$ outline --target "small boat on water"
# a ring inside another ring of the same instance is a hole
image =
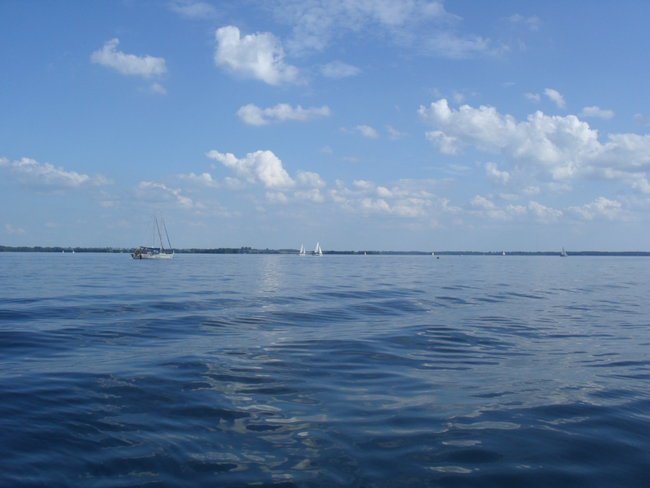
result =
[[[323,254],[322,249],[320,246],[319,242],[317,242],[315,249],[313,253],[314,256],[322,256]]]
[[[160,247],[139,246],[131,255],[133,259],[173,259],[174,253],[169,238],[165,223],[161,218],[159,223],[158,218],[154,218],[154,229],[158,236]],[[165,247],[165,243],[163,239],[163,231],[166,238],[167,247]]]
[[[304,256],[306,255],[306,251],[304,245],[305,244],[301,244],[300,250],[298,254],[300,255],[298,256]]]
[[[567,257],[568,255],[564,247],[563,246],[561,253],[560,252],[560,257]]]

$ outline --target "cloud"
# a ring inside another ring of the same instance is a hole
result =
[[[459,151],[459,142],[458,138],[449,135],[442,131],[437,130],[427,132],[425,137],[432,143],[437,146],[441,153],[449,155],[456,155]]]
[[[555,103],[557,107],[562,109],[566,107],[566,104],[564,98],[557,90],[550,88],[545,88],[544,93],[548,99]]]
[[[492,162],[488,162],[485,166],[487,175],[489,179],[499,184],[504,185],[508,183],[510,179],[510,175],[507,171],[503,171],[499,170],[496,164]]]
[[[164,58],[151,56],[147,55],[143,56],[138,56],[131,54],[127,54],[116,49],[119,44],[119,39],[115,38],[106,42],[102,48],[96,51],[91,54],[91,62],[102,65],[113,69],[124,75],[140,76],[146,78],[162,75],[166,73],[166,63]]]
[[[278,21],[288,24],[292,27],[292,35],[286,44],[290,51],[299,55],[312,51],[324,51],[334,39],[338,39],[346,35],[373,36],[383,39],[388,38],[398,45],[417,50],[422,54],[451,58],[465,58],[480,55],[491,55],[502,51],[502,48],[494,48],[490,39],[459,32],[461,18],[446,11],[442,1],[418,0],[394,1],[388,0],[339,1],[321,0],[281,0],[272,3],[272,11]]]
[[[267,32],[251,34],[241,37],[239,28],[232,26],[226,26],[217,29],[215,33],[216,45],[214,57],[216,65],[244,77],[260,80],[271,85],[280,85],[284,83],[295,83],[299,81],[299,73],[297,68],[284,62],[285,53],[280,42],[273,34]]]
[[[371,139],[377,139],[379,136],[377,130],[370,126],[366,125],[358,125],[351,129],[343,129],[344,132],[360,134],[363,137]]]
[[[398,140],[408,135],[404,132],[402,132],[395,128],[389,125],[386,128],[386,129],[391,140]]]
[[[613,118],[615,114],[612,110],[601,109],[600,107],[596,106],[587,106],[582,109],[581,116],[588,118],[592,118],[609,119]]]
[[[554,182],[566,182],[576,178],[597,176],[607,179],[617,179],[643,192],[647,178],[645,173],[650,167],[650,135],[626,134],[609,134],[605,142],[600,142],[598,132],[574,115],[560,116],[549,116],[539,111],[529,115],[525,121],[517,121],[513,116],[500,114],[494,107],[487,106],[473,107],[464,104],[457,110],[450,108],[446,99],[440,99],[427,107],[421,106],[419,110],[420,117],[431,124],[435,130],[426,133],[426,137],[439,147],[444,154],[459,153],[463,147],[469,146],[488,153],[499,155],[522,170],[526,170],[530,176],[538,175],[550,177]]]
[[[529,211],[537,217],[539,221],[548,223],[549,222],[553,222],[562,217],[563,213],[561,210],[554,209],[550,207],[545,206],[537,202],[531,201],[528,206]]]
[[[497,208],[496,204],[487,198],[480,195],[476,195],[470,202],[472,206],[484,210],[496,210]]]
[[[267,192],[266,195],[267,200],[271,203],[278,204],[285,204],[289,203],[289,198],[282,192]]]
[[[168,3],[168,6],[170,10],[188,19],[195,20],[207,20],[215,18],[218,16],[216,9],[210,4],[205,2],[192,0],[174,0]]]
[[[164,86],[159,83],[153,83],[150,87],[151,92],[155,94],[164,95],[167,93],[167,92]]]
[[[311,188],[313,189],[295,191],[294,195],[296,199],[309,201],[315,203],[325,203],[325,197],[318,188]]]
[[[25,234],[25,230],[24,229],[20,227],[16,227],[11,224],[8,223],[4,225],[5,231],[8,235],[21,235]]]
[[[40,163],[33,159],[27,158],[23,158],[19,160],[11,161],[5,158],[0,158],[0,169],[5,169],[19,181],[24,184],[55,188],[77,188],[91,186],[99,186],[111,183],[108,179],[100,175],[92,176],[72,171],[67,171],[62,168],[53,165],[49,163]]]
[[[140,198],[151,198],[174,201],[180,208],[190,209],[196,206],[190,198],[183,195],[180,189],[171,188],[162,183],[149,181],[141,181],[137,187]]]
[[[361,71],[358,67],[338,61],[334,61],[321,66],[321,74],[327,78],[338,79],[360,75]]]
[[[536,16],[529,16],[527,17],[517,13],[509,16],[506,20],[513,24],[518,25],[522,25],[532,31],[536,31],[540,29],[541,25],[541,19]]]
[[[446,12],[441,2],[430,2],[426,0],[411,0],[403,2],[380,0],[350,1],[333,2],[328,0],[285,0],[273,3],[272,9],[278,20],[293,25],[293,34],[288,46],[295,52],[323,51],[333,39],[347,32],[376,32],[380,35],[389,32],[396,38],[401,38],[413,31],[415,27],[430,21],[448,21],[455,17]]]
[[[404,218],[426,217],[434,208],[441,212],[449,212],[450,208],[445,200],[435,196],[429,189],[434,183],[428,180],[401,180],[389,188],[385,186],[379,186],[370,180],[355,180],[350,187],[341,181],[337,181],[335,187],[329,190],[329,198],[342,208],[353,213],[363,213],[384,214]]]
[[[297,183],[301,186],[305,186],[315,188],[322,188],[326,186],[325,182],[318,173],[305,171],[298,171],[296,177]]]
[[[481,195],[477,195],[470,200],[470,205],[474,210],[469,212],[482,218],[487,218],[492,220],[507,221],[530,215],[541,223],[551,223],[557,221],[565,214],[560,210],[549,207],[535,201],[531,201],[526,205],[515,205],[511,204],[501,207],[490,199]]]
[[[192,172],[188,174],[183,174],[179,175],[179,178],[190,183],[198,186],[202,186],[211,188],[215,188],[219,187],[218,182],[212,178],[210,174],[206,172],[200,174],[196,174]]]
[[[231,153],[223,153],[213,150],[207,153],[207,157],[215,160],[221,163],[228,168],[234,171],[237,176],[244,179],[250,183],[261,182],[266,188],[277,189],[292,187],[295,183],[284,168],[282,162],[272,151],[266,150],[265,151],[259,150],[248,154],[242,158],[238,158]]]
[[[442,57],[453,59],[464,59],[482,55],[498,55],[508,50],[505,46],[496,48],[492,46],[492,42],[487,38],[476,36],[462,36],[450,31],[445,31],[434,35],[425,40],[422,45],[426,52]]]
[[[607,220],[615,220],[621,217],[622,209],[622,203],[616,200],[611,200],[601,196],[592,202],[579,207],[570,207],[569,210],[586,220],[593,220],[599,218],[603,218]]]
[[[635,123],[641,126],[650,126],[650,118],[640,113],[636,113],[635,115],[634,113],[634,119]]]
[[[524,96],[530,101],[535,103],[539,103],[541,99],[541,98],[540,94],[536,93],[532,93],[528,92],[530,93],[525,93]]]
[[[280,122],[289,120],[300,121],[304,122],[319,117],[327,117],[331,114],[329,107],[325,106],[320,107],[304,108],[299,105],[294,108],[287,104],[279,104],[273,107],[265,108],[260,108],[253,104],[247,104],[239,109],[237,114],[242,121],[248,124],[257,126],[266,125],[273,122]]]

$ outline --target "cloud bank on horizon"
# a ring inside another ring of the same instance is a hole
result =
[[[597,60],[592,53],[600,44],[598,16],[569,32],[559,19],[570,18],[577,6],[506,2],[495,7],[422,0],[348,2],[277,0],[258,5],[227,2],[176,0],[164,4],[104,6],[109,11],[82,6],[89,24],[72,24],[64,39],[53,41],[47,30],[31,40],[20,26],[28,7],[18,4],[0,4],[0,34],[26,65],[0,80],[0,99],[9,110],[0,125],[0,189],[5,209],[0,222],[0,243],[20,245],[135,245],[144,219],[161,212],[180,232],[179,247],[239,246],[290,247],[312,238],[331,248],[529,250],[560,248],[650,250],[647,213],[650,208],[650,137],[642,81],[621,57],[631,56],[650,35],[636,19],[650,12],[650,7],[635,5],[636,12],[621,12],[610,6],[595,7],[614,24],[626,25],[629,36],[615,35]],[[55,21],[64,14],[46,3],[30,14]]]

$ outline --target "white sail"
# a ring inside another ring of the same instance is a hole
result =
[[[319,242],[317,242],[314,252],[314,255],[318,256],[322,256],[323,254],[322,249],[320,246]]]
[[[300,250],[299,253],[300,256],[305,256],[306,254],[306,253],[305,249],[304,244],[301,244]]]

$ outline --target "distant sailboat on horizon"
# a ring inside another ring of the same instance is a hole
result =
[[[560,252],[560,257],[567,257],[568,255],[564,247],[563,246],[561,253]]]
[[[305,256],[306,254],[305,248],[303,243],[301,246],[298,254],[300,255],[298,256]]]
[[[322,256],[323,254],[322,249],[318,241],[315,248],[315,249],[313,253],[314,256]]]

